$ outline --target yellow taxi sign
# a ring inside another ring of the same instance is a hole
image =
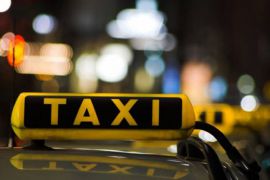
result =
[[[196,120],[199,120],[213,125],[220,130],[225,134],[226,134],[230,133],[233,129],[233,125],[234,126],[236,122],[235,120],[234,111],[233,107],[227,104],[205,104],[203,105],[194,105],[194,109],[196,117]]]
[[[267,126],[270,122],[270,105],[260,105],[258,108],[253,111],[249,112],[245,111],[239,106],[235,106],[233,107],[235,116],[235,120],[237,125],[245,126],[249,126],[253,128],[254,129],[261,129]]]
[[[19,138],[24,139],[179,139],[188,137],[192,132],[195,121],[194,111],[190,102],[186,96],[177,94],[173,95],[157,94],[84,94],[62,93],[22,93],[18,98],[13,109],[11,122],[13,130]]]

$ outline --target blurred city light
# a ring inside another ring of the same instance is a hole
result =
[[[35,77],[37,80],[42,81],[49,81],[53,79],[55,77],[51,75],[48,75],[36,74]]]
[[[163,73],[165,69],[165,65],[164,61],[161,56],[157,55],[150,55],[147,59],[145,63],[145,66],[146,72],[150,75],[154,77],[158,77],[159,76]]]
[[[136,71],[135,76],[135,89],[140,92],[150,92],[153,88],[155,83],[155,79],[146,72],[144,68],[140,68]]]
[[[3,51],[7,51],[9,50],[11,42],[13,45],[15,37],[14,33],[10,32],[8,32],[6,33],[2,36],[0,43],[0,46]]]
[[[64,76],[68,74],[72,71],[73,65],[71,59],[72,54],[72,50],[70,46],[66,44],[60,44],[54,43],[56,44],[50,43],[46,44],[38,43],[29,43],[28,45],[29,49],[27,55],[24,56],[24,60],[23,61],[20,65],[16,67],[16,71],[19,73],[26,74],[34,74],[53,75]]]
[[[24,74],[37,74],[54,75],[63,76],[67,75],[71,72],[72,68],[72,63],[68,58],[62,57],[55,57],[37,56],[25,56],[23,63],[16,67],[16,71],[19,73]]]
[[[25,44],[26,44],[24,38],[22,36],[18,35],[16,35],[15,38],[15,40],[11,41],[10,40],[8,53],[7,55],[8,63],[12,66],[16,67],[22,63],[24,58]],[[14,42],[14,43],[11,42],[15,41]],[[15,56],[14,54],[15,52]]]
[[[252,95],[246,95],[248,96],[244,96],[242,99],[240,104],[242,109],[245,111],[250,112],[256,110],[258,106],[258,101],[256,97]]]
[[[244,94],[249,94],[253,92],[255,88],[255,82],[252,76],[251,76],[247,74],[243,74],[245,75],[241,75],[238,80],[237,82],[237,86],[240,92]]]
[[[50,15],[45,14],[41,14],[37,16],[36,16],[33,21],[32,26],[35,32],[39,34],[48,34],[52,32],[55,28],[56,24],[55,18]]]
[[[200,139],[206,142],[216,142],[217,141],[216,138],[209,133],[205,131],[201,130],[200,129],[198,136]]]
[[[11,5],[11,0],[1,0],[0,5],[0,13],[3,12],[7,11],[10,7]]]
[[[95,92],[97,90],[98,86],[98,80],[93,78],[94,79],[79,79],[77,82],[76,88],[76,92],[87,93],[91,92]]]
[[[171,145],[166,149],[171,153],[177,153],[177,146],[175,145]]]
[[[40,49],[40,55],[43,56],[58,57],[62,57],[71,58],[73,56],[73,52],[71,47],[69,45],[58,43],[47,43],[43,45],[42,45]]]
[[[166,34],[167,30],[164,24],[165,19],[163,14],[157,10],[157,1],[153,0],[136,0],[136,9],[125,9],[120,12],[117,16],[116,20],[111,21],[107,26],[107,32],[110,36],[115,38],[134,39],[159,39]]]
[[[165,71],[163,76],[162,85],[162,92],[165,93],[179,93],[180,91],[180,73],[178,68],[174,66],[169,66]]]
[[[122,38],[126,39],[139,38],[153,39],[158,38],[165,34],[166,33],[166,29],[163,24],[164,20],[163,14],[157,11],[149,11],[149,12],[133,9],[127,9],[120,12],[117,17],[117,20],[110,22],[107,27],[107,31],[109,35],[115,38]]]
[[[224,78],[219,76],[218,76],[213,79],[212,80],[210,84],[210,96],[213,101],[219,101],[223,100],[226,95],[228,87],[228,85]]]
[[[166,51],[171,51],[176,47],[177,41],[175,37],[171,34],[167,33],[165,36],[159,39],[131,39],[130,42],[131,45],[134,49],[139,50],[157,51],[161,51],[159,50]]]
[[[96,69],[98,78],[106,82],[118,82],[122,80],[127,76],[128,70],[128,62],[124,57],[114,54],[104,54],[99,57],[96,64]]]
[[[109,44],[105,46],[101,49],[101,54],[109,54],[123,57],[126,60],[129,65],[132,63],[133,57],[133,53],[132,51],[127,45],[118,43],[113,43],[115,44]]]
[[[98,80],[96,70],[96,62],[98,58],[99,57],[95,54],[83,53],[85,54],[80,55],[76,61],[75,68],[76,79],[74,76],[71,80],[72,86],[71,86],[73,91],[78,92],[84,93],[95,92],[98,86]]]
[[[96,65],[97,55],[93,54],[81,54],[83,55],[79,56],[76,62],[75,67],[75,72],[78,78],[80,79],[91,80],[95,80],[97,79],[96,70]]]
[[[202,62],[194,60],[191,60],[191,61],[184,65],[181,76],[182,78],[182,89],[183,93],[187,94],[189,97],[192,103],[196,103],[200,104],[205,103],[209,103],[210,101],[209,90],[209,86],[212,76],[212,70],[209,64]]]

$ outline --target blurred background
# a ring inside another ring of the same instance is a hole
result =
[[[252,111],[261,103],[267,103],[270,99],[270,13],[269,9],[270,1],[266,0],[251,1],[231,0],[222,1],[208,0],[180,0],[174,1],[146,0],[13,0],[0,0],[0,130],[0,136],[7,134],[10,113],[14,100],[21,91],[50,92],[76,92],[85,93],[100,92],[143,93],[186,93],[190,97],[193,104],[198,104],[216,102],[240,105],[243,110]]]
[[[270,0],[264,0],[228,0],[224,1],[208,0],[177,0],[171,1],[151,0],[6,0],[0,0],[0,146],[4,146],[11,131],[9,126],[10,116],[14,101],[20,92],[30,91],[39,92],[55,92],[98,93],[108,92],[131,93],[184,93],[188,95],[194,105],[216,103],[225,103],[234,105],[237,111],[250,112],[257,110],[260,105],[269,104],[270,97]],[[265,121],[269,122],[269,105],[256,115],[248,115],[250,124],[242,130],[237,129],[228,136],[239,149],[245,149],[248,145],[252,148],[248,156],[253,157],[255,153],[260,154],[258,159],[270,176],[270,142],[269,125]],[[257,125],[261,126],[255,133],[252,129]],[[224,106],[212,106],[213,111]],[[238,118],[243,118],[240,112]],[[231,121],[224,124],[231,125]]]

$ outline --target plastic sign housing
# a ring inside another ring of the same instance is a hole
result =
[[[13,130],[19,138],[24,139],[89,139],[98,140],[102,139],[106,140],[147,139],[180,139],[188,137],[192,132],[195,121],[195,115],[191,104],[186,95],[144,94],[83,94],[61,93],[21,93],[18,98],[13,109],[11,122]]]

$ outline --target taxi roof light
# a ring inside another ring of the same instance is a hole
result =
[[[178,94],[86,94],[64,93],[21,93],[18,97],[12,112],[11,124],[15,133],[20,139],[39,140],[55,139],[60,140],[128,140],[132,139],[137,140],[176,140],[186,138],[192,133],[195,122],[195,115],[191,104],[186,95]]]

